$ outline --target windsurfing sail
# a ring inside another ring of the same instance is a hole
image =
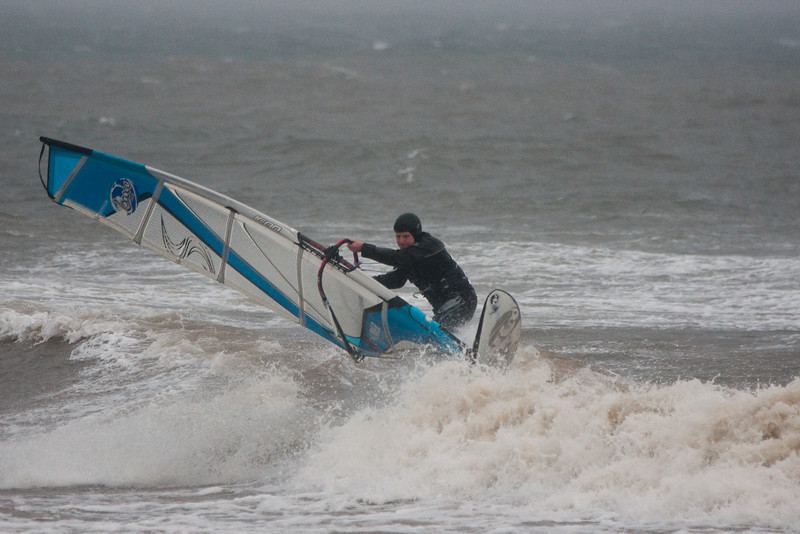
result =
[[[50,198],[57,203],[74,209],[114,229],[131,241],[242,293],[344,349],[357,361],[365,357],[380,357],[410,344],[429,345],[446,352],[461,352],[465,345],[419,310],[341,257],[336,246],[326,248],[287,225],[233,199],[190,181],[151,167],[96,150],[42,137],[39,176]],[[47,165],[44,175],[41,170],[45,149]]]

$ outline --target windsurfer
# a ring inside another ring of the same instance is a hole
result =
[[[398,289],[409,280],[418,288],[433,307],[434,320],[446,328],[453,328],[463,325],[473,317],[477,303],[476,293],[464,272],[448,252],[441,240],[422,230],[421,220],[414,213],[406,213],[399,216],[394,223],[395,240],[399,249],[382,248],[359,240],[353,240],[347,247],[353,252],[360,252],[362,256],[393,267],[393,271],[374,277],[388,289]]]

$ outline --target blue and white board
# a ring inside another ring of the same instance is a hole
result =
[[[239,291],[348,351],[357,360],[365,356],[379,357],[409,344],[429,344],[442,351],[456,353],[463,351],[463,343],[394,293],[338,256],[325,258],[325,248],[287,225],[235,200],[192,182],[153,168],[98,151],[43,137],[40,163],[47,147],[47,172],[40,176],[49,196],[57,203],[74,209],[118,231],[128,239],[188,268]],[[320,282],[328,299],[329,309],[317,287]]]
[[[507,291],[494,289],[486,298],[472,350],[473,358],[481,363],[501,367],[505,367],[509,365],[516,352],[521,340],[521,313],[517,302]]]

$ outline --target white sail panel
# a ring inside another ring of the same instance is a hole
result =
[[[230,235],[230,247],[231,255],[225,277],[233,268],[243,270],[249,267],[253,268],[258,275],[263,291],[269,294],[285,308],[287,302],[291,303],[292,313],[296,316],[299,309],[297,305],[300,298],[300,292],[297,285],[296,262],[297,246],[279,234],[270,231],[248,220],[243,221],[237,216]],[[239,260],[244,265],[238,265]]]
[[[142,235],[141,244],[177,263],[216,280],[221,264],[221,257],[217,254],[194,233],[158,203],[154,208]]]
[[[228,268],[225,275],[224,285],[240,292],[255,302],[269,308],[278,313],[285,318],[296,322],[297,318],[292,313],[269,296],[265,292],[235,270]]]
[[[378,298],[373,294],[368,293],[362,286],[356,283],[332,265],[328,265],[323,275],[323,288],[345,334],[355,337],[361,336],[362,318],[364,309],[371,307],[382,302],[382,299]],[[304,266],[303,273],[306,280],[316,280],[319,264],[315,265],[310,263]]]
[[[230,210],[217,203],[185,190],[176,187],[168,183],[165,188],[174,193],[193,214],[212,232],[224,243],[228,221],[230,214]]]
[[[136,210],[129,214],[124,211],[118,211],[113,213],[107,217],[98,217],[102,222],[130,238],[134,238],[140,226],[148,211],[149,206],[152,204],[152,199],[148,198],[140,202]]]

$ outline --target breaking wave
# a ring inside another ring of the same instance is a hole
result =
[[[353,415],[344,425],[326,427],[294,483],[313,486],[329,495],[380,503],[411,499],[480,499],[527,509],[541,518],[565,519],[579,515],[596,519],[610,515],[624,519],[669,522],[671,518],[738,524],[797,525],[800,517],[796,504],[800,499],[800,381],[751,391],[736,390],[694,380],[664,385],[627,383],[584,368],[561,377],[556,365],[540,358],[529,347],[527,360],[507,374],[490,369],[468,369],[458,362],[439,364],[403,386],[392,403],[380,408],[366,408]]]

